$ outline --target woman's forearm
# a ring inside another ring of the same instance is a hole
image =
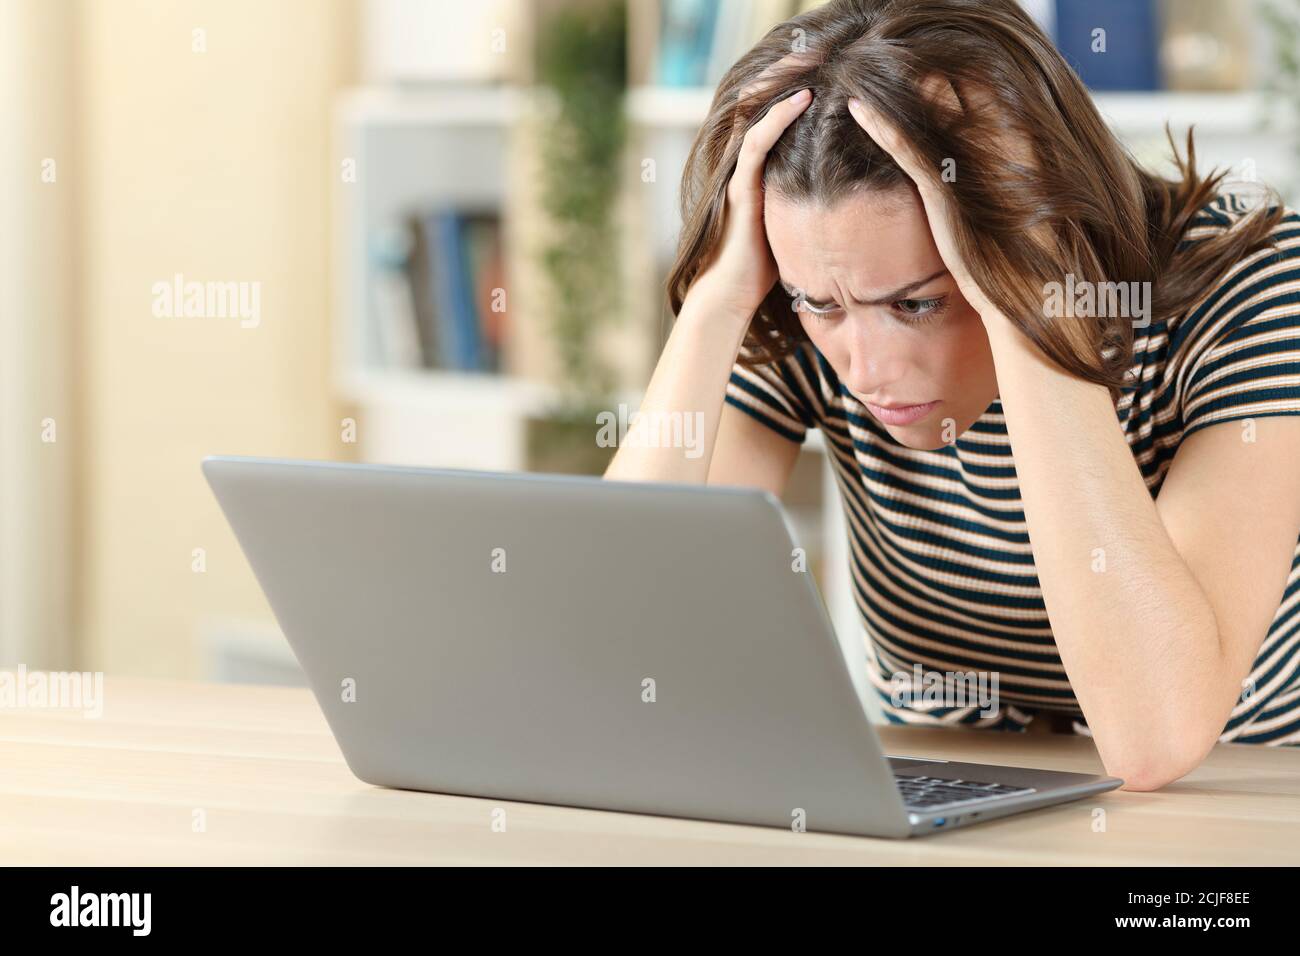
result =
[[[1233,702],[1222,697],[1224,667],[1214,610],[1171,540],[1122,433],[1107,389],[1072,377],[1051,365],[1017,330],[998,318],[986,320],[1035,563],[1060,656],[1108,771],[1125,778],[1130,789],[1160,786],[1190,769],[1213,743]]]
[[[658,481],[705,484],[716,440],[726,386],[751,316],[726,303],[725,297],[713,294],[706,275],[694,284],[688,294],[655,369],[638,414],[630,424],[604,477],[617,480]]]

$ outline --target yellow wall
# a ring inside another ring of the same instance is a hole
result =
[[[332,93],[352,80],[356,16],[352,0],[116,0],[79,2],[76,103],[79,144],[74,173],[82,180],[75,226],[80,246],[75,345],[81,403],[81,665],[126,674],[191,675],[198,673],[197,634],[208,622],[229,617],[271,620],[268,609],[199,471],[200,458],[213,452],[346,459],[329,378],[330,292],[329,194],[335,180],[330,148]],[[154,317],[152,286],[180,272],[187,280],[261,282],[261,323],[256,329],[241,328],[238,319]],[[190,570],[194,548],[206,548],[207,573]],[[194,52],[195,30],[202,30],[207,52]]]
[[[69,0],[34,3],[0,0],[0,196],[0,408],[0,664],[64,669],[74,660],[73,568],[70,560],[75,526],[76,404],[71,375],[76,177],[74,156],[72,7]]]

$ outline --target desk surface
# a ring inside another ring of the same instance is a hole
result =
[[[227,864],[956,864],[961,865],[1300,864],[1300,750],[1220,744],[1197,771],[1159,793],[1115,792],[931,837],[895,841],[381,789],[352,777],[314,701],[307,690],[111,678],[105,680],[103,718],[87,719],[75,711],[0,709],[0,864],[126,865]],[[1102,770],[1091,739],[1061,735],[1019,735],[963,730],[886,727],[881,730],[886,752],[1097,773]],[[490,823],[495,807],[506,808],[506,832],[494,832]],[[1094,809],[1105,809],[1105,832],[1095,830]]]

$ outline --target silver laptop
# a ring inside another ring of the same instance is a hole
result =
[[[227,457],[205,458],[202,468],[305,674],[352,772],[364,782],[387,787],[871,836],[903,837],[959,827],[1111,790],[1123,781],[1102,776],[885,755],[810,574],[792,570],[795,541],[777,498],[759,490],[607,481],[599,479]]]

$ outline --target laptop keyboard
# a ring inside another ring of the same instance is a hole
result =
[[[1031,793],[1035,789],[984,782],[970,782],[954,779],[924,776],[896,774],[895,779],[904,804],[909,809],[934,809],[939,807],[992,798]]]

